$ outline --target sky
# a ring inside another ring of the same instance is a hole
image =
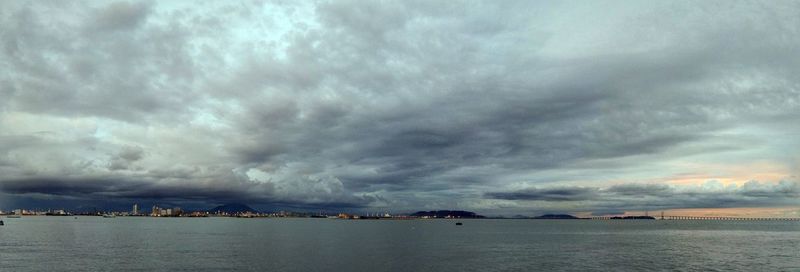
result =
[[[402,212],[438,209],[468,210],[490,215],[535,215],[552,212],[593,215],[678,211],[694,215],[713,214],[800,217],[800,42],[800,3],[793,1],[209,1],[3,1],[0,5],[0,163],[0,209],[95,206],[124,208],[138,202],[201,208],[234,201],[267,210],[372,211]]]

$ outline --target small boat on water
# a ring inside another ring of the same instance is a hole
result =
[[[113,214],[105,214],[104,213],[103,218],[114,218],[117,216]]]
[[[4,223],[1,219],[0,221],[0,226],[3,226],[4,224]]]
[[[454,224],[461,226],[459,225],[464,225],[462,224],[464,223],[458,222]]]

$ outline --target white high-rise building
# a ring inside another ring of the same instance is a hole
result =
[[[133,215],[137,215],[139,214],[138,205],[139,204],[134,204],[133,206],[132,213]]]

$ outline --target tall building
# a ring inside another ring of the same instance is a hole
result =
[[[138,205],[139,204],[134,204],[132,209],[132,213],[133,215],[137,215],[139,214]]]

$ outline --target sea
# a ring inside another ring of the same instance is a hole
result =
[[[521,219],[423,220],[353,220],[302,218],[171,218],[125,217],[108,218],[84,216],[72,217],[31,216],[19,218],[1,218],[6,224],[0,227],[0,271],[397,271],[800,271],[800,221],[705,221],[683,220],[525,220]]]

